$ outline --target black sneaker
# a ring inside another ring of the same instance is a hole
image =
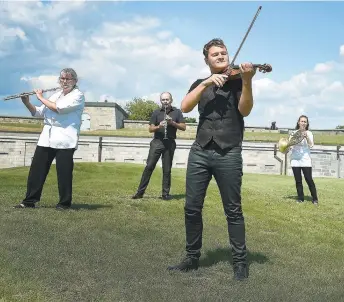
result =
[[[143,198],[143,194],[142,194],[137,193],[130,198],[134,199],[139,199]]]
[[[199,259],[186,257],[186,258],[182,260],[179,264],[173,266],[169,266],[167,269],[167,270],[172,271],[174,270],[179,271],[186,272],[190,270],[197,270],[199,266]]]
[[[315,205],[318,205],[318,200],[314,200],[311,202]]]
[[[303,203],[305,201],[303,200],[297,200],[297,203]]]
[[[67,210],[71,208],[70,206],[66,206],[59,204],[56,205],[56,210]]]
[[[233,267],[234,275],[234,279],[238,281],[242,281],[248,278],[249,274],[249,269],[247,264],[241,263],[237,263],[239,264],[234,264]]]
[[[172,198],[172,196],[168,194],[164,195],[162,195],[162,199],[165,200],[171,200]]]
[[[23,202],[13,207],[14,208],[22,209],[23,208],[36,208],[35,203],[25,203]]]

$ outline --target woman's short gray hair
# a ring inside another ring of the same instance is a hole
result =
[[[70,68],[65,68],[61,70],[60,74],[64,73],[66,74],[70,74],[73,78],[74,79],[77,81],[78,79],[77,74],[74,69]]]

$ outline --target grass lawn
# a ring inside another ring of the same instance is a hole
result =
[[[82,135],[99,136],[107,136],[130,137],[152,137],[152,133],[149,133],[147,129],[122,128],[117,130],[108,130],[86,131],[81,132]],[[244,132],[244,141],[268,142],[272,142],[277,143],[280,138],[289,136],[286,134],[273,133],[255,132]],[[12,123],[0,123],[0,131],[13,131],[35,133],[41,133],[42,125],[32,124],[28,124]],[[325,145],[344,145],[344,135],[329,135],[324,134],[320,135],[315,135],[314,138],[316,144]],[[178,130],[177,137],[181,139],[194,139],[196,135],[196,130],[192,129],[188,129],[184,132]]]
[[[295,202],[295,188],[292,176],[282,176],[245,174],[243,181],[243,205],[246,222],[250,267],[250,278],[245,282],[236,282],[232,279],[226,222],[216,185],[212,180],[208,190],[204,208],[204,234],[201,266],[198,271],[189,273],[167,272],[167,266],[178,262],[184,254],[185,236],[183,208],[184,203],[185,169],[173,169],[172,192],[176,199],[164,201],[159,198],[161,187],[161,169],[157,167],[153,174],[146,196],[141,200],[131,200],[130,196],[134,193],[140,179],[143,166],[134,164],[96,163],[76,163],[74,178],[74,210],[61,212],[54,209],[58,197],[55,166],[50,170],[39,209],[12,209],[24,197],[28,167],[0,170],[1,187],[0,194],[0,242],[0,301],[313,301],[343,301],[344,260],[344,238],[343,233],[344,207],[342,192],[344,183],[342,179],[315,178],[319,196],[319,206],[315,207],[309,201],[301,205]]]

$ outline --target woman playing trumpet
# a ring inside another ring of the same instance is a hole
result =
[[[312,196],[312,203],[316,205],[318,204],[318,200],[316,187],[312,177],[312,165],[311,154],[310,149],[314,146],[313,135],[309,128],[309,124],[308,117],[304,115],[301,115],[298,120],[296,126],[296,130],[300,129],[304,138],[302,141],[297,144],[290,147],[291,155],[290,157],[291,161],[291,165],[294,176],[297,192],[298,198],[298,202],[304,202],[304,195],[303,188],[301,171],[302,171],[309,189]]]

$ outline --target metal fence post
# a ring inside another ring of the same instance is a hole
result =
[[[101,162],[102,160],[102,143],[103,137],[99,137],[98,150],[98,162]]]

